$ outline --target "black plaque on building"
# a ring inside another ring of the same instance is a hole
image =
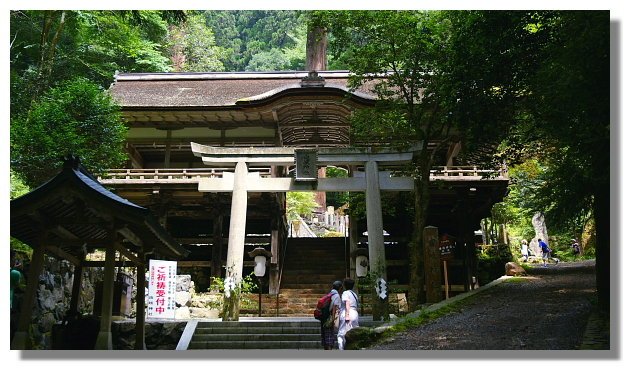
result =
[[[317,149],[295,149],[295,166],[296,180],[301,181],[316,181],[318,177],[317,158]]]

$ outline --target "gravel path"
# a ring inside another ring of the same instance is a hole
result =
[[[595,260],[570,263],[550,264],[547,268],[537,267],[531,270],[528,276],[508,280],[481,292],[460,302],[460,311],[446,315],[430,323],[395,335],[387,342],[367,348],[373,350],[572,350],[580,347],[588,319],[592,309],[591,301],[595,296],[595,275],[594,270]]]

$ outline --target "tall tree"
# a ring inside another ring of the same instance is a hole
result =
[[[547,218],[559,223],[574,223],[581,212],[592,212],[596,226],[596,270],[599,305],[605,312],[610,310],[610,165],[610,20],[608,11],[558,11],[543,13],[535,22],[533,32],[543,35],[547,42],[541,50],[541,63],[531,83],[531,112],[533,116],[533,128],[540,137],[540,142],[553,151],[545,156],[550,165],[547,181],[540,191],[549,205],[545,203]]]
[[[224,67],[222,61],[223,57],[231,52],[216,45],[215,36],[213,29],[207,26],[204,15],[196,12],[191,12],[186,21],[178,25],[171,26],[169,34],[169,42],[171,53],[171,58],[174,70],[179,71],[204,72],[209,71],[223,71]]]
[[[93,173],[98,174],[108,168],[120,166],[125,159],[123,145],[127,128],[122,121],[117,107],[109,96],[97,86],[81,78],[62,83],[46,92],[39,100],[35,101],[30,112],[14,117],[11,126],[11,166],[28,186],[35,187],[43,183],[57,173],[61,167],[63,157],[71,154],[80,156],[83,164]]]
[[[369,112],[359,111],[355,113],[353,124],[357,141],[376,143],[378,139],[394,147],[404,147],[415,141],[423,146],[415,155],[412,173],[415,180],[414,231],[410,253],[411,264],[409,297],[412,309],[425,301],[423,270],[423,229],[426,224],[430,190],[429,172],[432,166],[450,142],[461,140],[472,161],[486,162],[482,156],[490,155],[504,136],[517,115],[515,105],[520,99],[514,68],[519,64],[514,53],[499,53],[506,50],[515,51],[514,46],[524,34],[519,22],[521,14],[493,14],[489,17],[476,13],[464,13],[460,16],[444,12],[412,11],[353,11],[349,12],[322,12],[315,24],[327,27],[333,37],[334,56],[354,73],[349,83],[355,88],[370,83],[379,99],[375,108]],[[487,34],[473,35],[464,23],[482,27],[490,30]],[[473,152],[491,144],[486,153]],[[475,45],[464,44],[469,37],[475,39]],[[465,55],[477,56],[478,60],[464,60]],[[473,142],[480,147],[470,147]]]
[[[177,11],[164,12],[158,11],[11,11],[10,17],[11,39],[10,49],[11,69],[11,95],[12,113],[27,111],[31,101],[36,99],[54,83],[70,79],[79,76],[87,78],[105,87],[111,84],[113,74],[117,71],[144,71],[154,72],[171,70],[163,43],[167,34],[167,19],[173,20],[182,19],[184,13]]]

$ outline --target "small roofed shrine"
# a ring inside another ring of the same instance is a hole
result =
[[[45,254],[58,259],[66,260],[74,265],[74,274],[72,292],[68,316],[77,315],[82,275],[84,267],[104,267],[101,312],[94,312],[100,317],[99,330],[94,349],[112,349],[112,335],[111,330],[115,266],[122,266],[115,260],[117,251],[136,267],[138,290],[144,290],[146,265],[148,256],[158,259],[177,260],[187,256],[188,251],[181,247],[163,228],[149,210],[120,197],[103,187],[81,164],[78,157],[67,157],[63,169],[59,174],[33,191],[11,201],[10,235],[31,247],[33,251],[24,298],[20,311],[17,331],[11,343],[11,349],[30,349],[28,334],[32,310],[35,300],[39,276],[42,272]],[[137,293],[136,330],[136,349],[144,349],[145,293]],[[105,261],[88,261],[85,256],[97,249],[105,250]]]

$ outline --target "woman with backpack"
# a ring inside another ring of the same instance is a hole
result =
[[[339,328],[337,336],[338,346],[339,350],[344,350],[346,342],[345,336],[348,331],[355,327],[359,327],[359,316],[357,311],[358,305],[358,300],[357,295],[353,292],[354,280],[347,278],[343,280],[344,291],[342,294],[341,298],[340,319]]]
[[[329,292],[331,299],[328,309],[329,313],[323,320],[320,320],[321,336],[321,343],[325,350],[331,350],[335,345],[338,328],[336,325],[338,320],[340,306],[341,304],[340,295],[343,285],[341,281],[338,280],[333,282],[331,291]]]

